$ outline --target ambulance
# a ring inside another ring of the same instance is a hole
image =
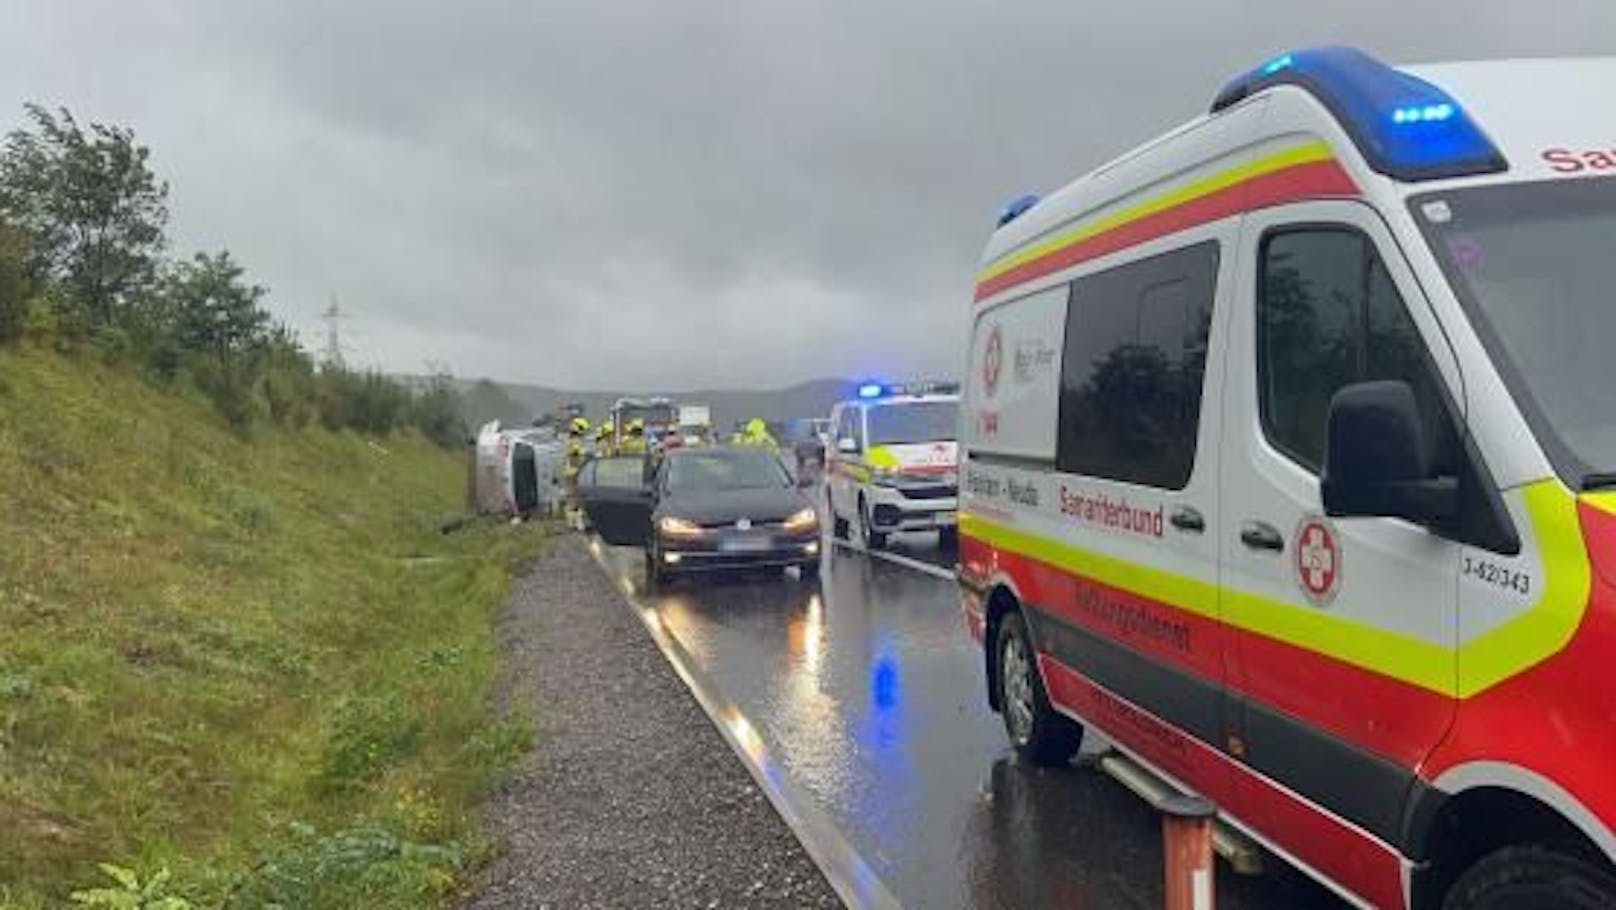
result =
[[[826,450],[826,509],[834,535],[868,549],[882,549],[891,533],[936,531],[944,545],[953,544],[957,495],[957,430],[960,400],[956,383],[931,382],[900,385],[865,383],[858,387],[856,398],[835,405],[830,416],[830,442]]]
[[[988,695],[1018,752],[1035,762],[1066,762],[1089,729],[1108,750],[1099,761],[1138,792],[1196,794],[1217,806],[1220,853],[1286,859],[1358,906],[1464,909],[1616,907],[1616,214],[1616,58],[1473,62],[1398,68],[1346,47],[1285,53],[1230,81],[1202,116],[1038,200],[1023,198],[1005,210],[976,275],[961,435],[960,581],[965,622],[982,648]]]

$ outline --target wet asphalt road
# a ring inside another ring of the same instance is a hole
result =
[[[831,549],[818,584],[775,573],[678,581],[668,591],[645,592],[642,557],[636,550],[602,549],[602,562],[642,608],[653,611],[711,683],[750,723],[764,747],[761,759],[796,798],[810,803],[898,901],[907,907],[1161,907],[1160,821],[1146,805],[1104,776],[1081,765],[1051,771],[1022,765],[1008,749],[999,718],[986,707],[979,653],[960,620],[954,582],[836,546]],[[1288,870],[1255,879],[1235,876],[1219,863],[1218,906],[1225,908],[1342,907],[1324,890]],[[940,567],[951,562],[928,536],[895,539],[893,550]]]

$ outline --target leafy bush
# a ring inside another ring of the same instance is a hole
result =
[[[315,781],[318,790],[329,793],[347,792],[369,782],[385,769],[409,757],[420,744],[423,733],[422,721],[395,700],[371,696],[355,696],[338,700],[327,717],[327,743],[322,756],[319,774]]]
[[[292,842],[240,881],[223,904],[229,908],[335,908],[413,906],[447,893],[454,883],[454,874],[464,862],[462,851],[455,847],[416,843],[380,828],[368,827],[322,836],[308,825],[295,825]]]
[[[170,873],[166,868],[159,870],[142,883],[135,871],[104,862],[99,867],[106,876],[114,881],[115,886],[86,889],[73,892],[71,896],[74,902],[84,906],[117,910],[190,910],[192,905],[186,900],[168,892]]]

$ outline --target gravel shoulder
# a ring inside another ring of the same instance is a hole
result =
[[[468,908],[605,907],[840,907],[835,894],[595,563],[578,536],[566,535],[513,588],[499,627],[504,665],[501,697],[535,714],[536,745],[528,766],[490,801],[490,825],[507,849],[486,872]]]

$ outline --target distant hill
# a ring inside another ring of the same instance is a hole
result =
[[[654,390],[612,391],[570,391],[544,386],[496,382],[485,380],[455,380],[463,395],[465,417],[474,427],[494,418],[508,424],[525,424],[538,415],[552,413],[567,402],[583,403],[588,418],[595,423],[605,416],[613,402],[620,397],[664,395],[677,403],[709,405],[718,428],[729,428],[734,422],[758,416],[770,421],[826,416],[834,403],[854,395],[857,383],[848,379],[821,379],[773,390],[712,389],[673,393]]]

